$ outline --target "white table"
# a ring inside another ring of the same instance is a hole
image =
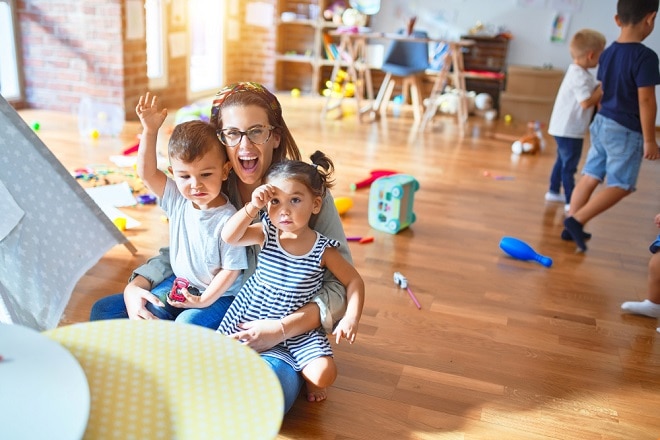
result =
[[[0,407],[0,439],[31,439],[76,440],[82,438],[88,419],[90,407],[90,394],[85,374],[75,357],[59,343],[28,327],[0,323]]]

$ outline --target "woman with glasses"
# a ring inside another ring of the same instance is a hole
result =
[[[237,209],[241,209],[251,198],[252,191],[261,184],[264,175],[271,164],[288,159],[301,160],[300,152],[283,118],[281,105],[275,96],[258,83],[243,82],[227,86],[218,92],[212,106],[211,122],[216,128],[219,139],[225,146],[232,168],[222,190]],[[313,300],[282,320],[259,320],[242,324],[243,331],[235,334],[236,338],[241,340],[257,351],[264,351],[284,341],[284,333],[287,337],[296,336],[321,326],[330,334],[334,323],[343,317],[346,303],[346,292],[342,284],[328,272],[325,277],[323,286]],[[158,319],[147,309],[146,302],[153,303],[158,299],[149,292],[172,274],[169,256],[169,248],[162,248],[159,254],[134,271],[123,294],[115,294],[97,301],[92,308],[90,320],[125,318],[138,319]],[[329,191],[323,201],[323,206],[313,226],[319,233],[340,243],[339,250],[348,261],[352,260],[340,219]],[[264,357],[271,365],[280,380],[285,395],[285,412],[290,409],[298,395],[303,383],[302,376],[286,363],[275,358]],[[186,314],[182,313],[176,320],[204,326],[216,330],[223,316],[197,308],[197,313],[186,320]],[[259,246],[247,247],[248,268],[242,276],[246,280],[255,270]],[[281,323],[285,329],[283,333]]]

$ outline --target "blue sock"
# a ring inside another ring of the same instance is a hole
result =
[[[569,233],[578,247],[579,251],[583,252],[587,250],[587,248],[584,237],[583,225],[572,216],[564,219],[564,225],[566,229]]]

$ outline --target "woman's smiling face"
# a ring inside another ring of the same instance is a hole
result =
[[[239,144],[233,147],[226,147],[228,157],[234,171],[239,180],[248,186],[261,184],[262,178],[272,162],[273,152],[279,146],[281,138],[277,129],[274,129],[268,141],[260,145],[252,143],[247,136],[243,136]],[[255,105],[244,106],[238,105],[232,105],[221,110],[222,129],[234,128],[240,131],[246,131],[256,126],[270,126],[267,113],[263,108]]]

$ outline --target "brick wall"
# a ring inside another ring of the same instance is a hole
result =
[[[26,93],[26,99],[31,107],[50,108],[61,110],[69,110],[78,103],[81,93],[116,102],[120,101],[123,93],[122,79],[121,38],[111,34],[111,30],[121,28],[119,1],[66,2],[55,0],[32,0],[17,2],[22,43]]]
[[[267,28],[246,24],[244,19],[246,12],[246,1],[240,1],[238,9],[234,15],[231,11],[227,11],[228,23],[235,22],[237,26],[225,25],[225,51],[226,55],[225,74],[226,83],[241,81],[253,81],[258,82],[270,89],[274,89],[275,79],[274,65],[275,47],[275,27]],[[277,0],[261,0],[265,3],[276,5]],[[237,35],[230,33],[237,28]]]
[[[135,120],[134,106],[139,96],[148,90],[146,59],[146,43],[142,40],[125,40],[126,17],[125,0],[17,0],[17,6],[24,70],[26,103],[28,107],[75,112],[83,96],[123,107],[128,120]],[[237,10],[227,11],[227,20],[234,20],[235,26],[225,26],[225,83],[248,80],[260,82],[269,87],[274,87],[274,29],[248,25],[244,21],[247,0],[239,0]],[[163,105],[173,109],[187,104],[187,87],[188,77],[186,56],[168,60],[168,87],[155,91],[161,96]],[[169,32],[185,31],[184,27]],[[276,0],[264,0],[275,5]],[[233,31],[238,35],[229,35]]]

